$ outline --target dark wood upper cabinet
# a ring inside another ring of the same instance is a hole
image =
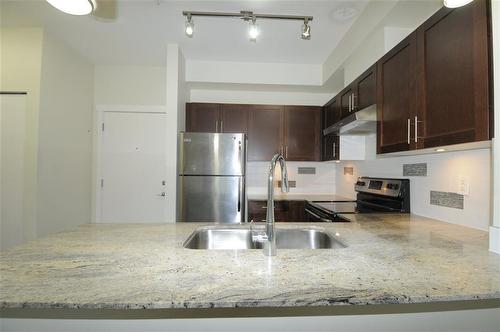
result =
[[[353,97],[353,105],[354,111],[358,111],[376,103],[376,70],[377,66],[373,65],[358,78],[355,82],[355,91]]]
[[[284,117],[284,106],[266,105],[250,105],[248,121],[248,161],[270,161],[275,154],[283,151]]]
[[[220,108],[220,104],[208,103],[188,103],[186,106],[186,131],[191,132],[209,132],[211,133],[218,132],[219,126]]]
[[[323,108],[323,129],[324,129],[334,124],[340,120],[341,118],[340,107],[338,102],[339,98],[335,97],[326,104]]]
[[[248,134],[248,115],[249,105],[239,104],[220,104],[220,127],[219,131],[225,133],[243,133]]]
[[[488,14],[487,1],[477,0],[469,5],[452,10],[444,8],[439,11],[417,29],[417,52],[418,96],[417,113],[413,123],[415,133],[412,137],[419,148],[425,148],[491,139],[490,124],[490,106],[488,24]]]
[[[339,160],[340,152],[340,139],[338,135],[332,134],[330,134],[323,137],[322,152],[322,161],[324,161]]]
[[[340,97],[340,109],[341,119],[342,119],[348,116],[354,111],[353,106],[352,99],[353,101],[354,90],[352,86],[351,85],[347,87],[340,93],[339,99]]]
[[[284,131],[284,155],[287,160],[300,161],[320,161],[321,117],[321,107],[311,106],[285,106],[284,111],[284,118],[285,122]]]
[[[416,46],[416,34],[413,33],[380,59],[377,65],[378,70],[377,75],[377,141],[378,153],[384,153],[404,151],[414,148],[413,141],[411,137],[411,122],[415,113],[416,107],[416,91],[415,86],[416,74],[415,69],[417,47]]]

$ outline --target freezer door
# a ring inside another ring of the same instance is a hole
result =
[[[185,222],[205,222],[228,223],[238,223],[243,222],[245,205],[244,178],[231,176],[180,176],[179,180],[181,187],[181,217],[180,221]]]
[[[230,175],[239,176],[244,175],[245,169],[245,134],[239,134],[198,133],[181,133],[179,140],[179,168],[180,174],[187,175]]]

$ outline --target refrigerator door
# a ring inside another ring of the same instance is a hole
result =
[[[239,134],[200,133],[181,133],[179,140],[179,172],[183,175],[224,175],[241,176],[245,174],[245,134]]]
[[[244,221],[245,198],[244,197],[244,178],[239,176],[180,176],[179,180],[181,188],[181,222],[205,222],[228,223],[239,223]]]

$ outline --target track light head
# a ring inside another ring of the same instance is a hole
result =
[[[301,38],[305,40],[310,40],[311,36],[311,28],[308,24],[308,20],[307,17],[304,21],[304,24],[302,25],[301,34]]]
[[[187,15],[187,20],[185,26],[185,34],[190,38],[192,38],[194,33],[194,23],[190,14]]]
[[[250,41],[255,42],[256,42],[257,38],[259,35],[259,31],[258,26],[256,23],[256,18],[254,17],[253,16],[249,24],[248,33]]]

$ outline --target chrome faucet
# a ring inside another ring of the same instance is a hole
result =
[[[274,180],[274,173],[277,161],[279,161],[281,169],[281,192],[288,192],[289,190],[287,170],[286,166],[286,162],[284,158],[281,154],[277,154],[272,158],[271,162],[268,175],[268,200],[267,205],[266,228],[266,234],[263,247],[264,255],[267,256],[276,256],[276,239],[275,230],[274,207],[274,186],[273,188]]]

